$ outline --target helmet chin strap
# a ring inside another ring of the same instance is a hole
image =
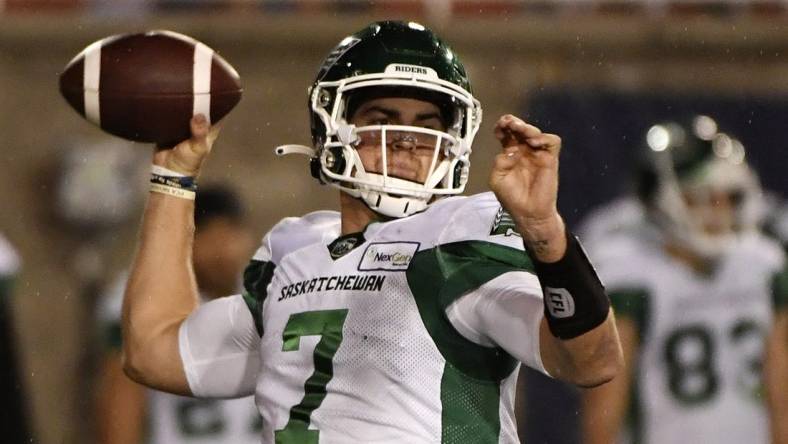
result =
[[[372,189],[368,186],[363,184],[356,184],[355,188],[363,202],[372,210],[385,216],[397,218],[405,217],[425,209],[431,196],[429,193],[418,193],[423,195],[417,196],[407,196],[395,197],[387,193]],[[384,179],[383,175],[371,173],[363,173],[364,179],[375,185],[383,185]],[[385,178],[387,184],[402,188],[407,188],[412,182],[392,177]]]
[[[371,209],[375,212],[388,217],[395,218],[402,218],[423,210],[427,207],[427,202],[410,197],[404,197],[398,198],[382,193],[375,191],[362,191],[359,198]]]
[[[355,190],[343,190],[349,194],[362,200],[372,210],[385,216],[396,218],[405,217],[425,209],[431,196],[429,193],[418,193],[424,195],[416,197],[410,196],[394,197],[386,193],[371,189],[367,186],[359,184],[355,186]],[[300,154],[312,157],[316,155],[316,149],[304,145],[294,144],[289,144],[276,147],[274,153],[278,156],[293,154]],[[384,185],[384,176],[377,174],[361,172],[364,178],[374,185]],[[387,184],[406,189],[410,186],[411,182],[393,177],[385,178]],[[361,165],[360,158],[357,165]],[[353,152],[356,157],[357,153]]]
[[[367,182],[342,185],[341,180],[329,180],[329,184],[352,196],[360,199],[372,210],[384,216],[395,218],[405,217],[426,209],[434,195],[430,192],[423,188],[431,189],[441,183],[446,184],[448,179],[453,179],[453,175],[448,174],[456,162],[441,161],[431,173],[425,184],[421,185],[413,182],[395,177],[365,171],[360,157],[354,145],[358,138],[353,124],[339,124],[335,134],[342,143],[345,158],[348,162],[344,174],[348,174],[355,169],[355,178]],[[283,156],[291,154],[299,154],[314,158],[319,153],[316,149],[304,145],[294,144],[277,146],[274,153],[278,156]],[[387,187],[390,191],[381,191]],[[401,194],[396,190],[402,190]],[[467,170],[462,173],[467,174]]]

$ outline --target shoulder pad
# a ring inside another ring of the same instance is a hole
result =
[[[521,236],[515,229],[514,223],[511,217],[502,207],[492,192],[487,192],[468,197],[463,205],[455,211],[450,223],[443,232],[439,240],[441,244],[472,240],[485,241],[523,250],[524,248]]]
[[[604,285],[609,288],[626,287],[638,287],[650,281],[650,277],[655,271],[652,264],[656,255],[652,253],[660,248],[644,236],[644,232],[623,231],[594,238],[583,245],[586,250],[592,263]]]
[[[746,233],[741,237],[734,253],[740,256],[743,261],[751,267],[759,265],[768,268],[776,270],[782,269],[786,264],[786,260],[785,253],[780,243],[774,239],[766,236],[759,232]]]
[[[600,237],[612,235],[624,230],[628,230],[641,225],[645,223],[645,219],[644,208],[638,199],[634,197],[621,197],[592,210],[582,219],[576,232],[584,242],[588,242],[592,240]]]
[[[284,256],[319,241],[334,239],[340,235],[341,219],[339,213],[332,211],[317,211],[301,217],[290,217],[282,219],[264,236],[261,245],[253,256],[253,260],[258,261],[271,262],[278,264]]]
[[[430,235],[431,239],[425,239],[429,244],[439,245],[467,241],[484,241],[522,250],[524,249],[520,235],[514,229],[514,225],[510,217],[503,209],[492,192],[488,192],[465,197],[444,199],[430,206],[427,211],[415,216],[413,222],[415,227],[420,227],[421,231]]]

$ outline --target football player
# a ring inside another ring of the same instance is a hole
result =
[[[201,399],[174,395],[154,390],[148,390],[127,378],[122,372],[120,322],[123,291],[128,273],[124,273],[100,301],[98,315],[107,348],[103,358],[99,380],[96,415],[98,442],[102,444],[209,444],[258,444],[262,425],[252,397],[234,400]],[[201,303],[236,292],[240,287],[242,272],[250,254],[254,249],[254,242],[244,218],[243,206],[239,196],[228,186],[215,184],[203,187],[195,203],[195,231],[193,263]]]
[[[514,390],[519,363],[585,387],[610,381],[621,365],[620,347],[606,294],[574,236],[568,235],[556,208],[560,139],[508,114],[498,119],[494,132],[502,146],[489,180],[493,192],[467,197],[458,196],[467,184],[472,142],[483,116],[479,101],[472,96],[466,71],[454,52],[428,29],[414,22],[377,22],[342,40],[326,59],[309,94],[313,146],[288,145],[277,148],[279,154],[308,154],[313,177],[339,189],[340,212],[320,211],[296,218],[285,218],[267,233],[245,273],[245,294],[213,301],[197,308],[189,265],[193,184],[218,132],[200,115],[192,120],[193,137],[173,148],[155,153],[152,191],[144,217],[140,245],[124,299],[124,350],[127,373],[142,383],[161,389],[203,397],[239,396],[254,392],[263,423],[263,443],[475,442],[517,442],[513,409]]]
[[[781,201],[777,196],[773,196],[771,208],[774,210],[767,216],[765,226],[765,231],[769,234],[777,239],[783,246],[786,251],[788,251],[788,201],[783,200]]]
[[[788,443],[788,393],[783,386],[788,377],[788,277],[783,249],[759,231],[761,191],[756,176],[745,160],[745,151],[740,142],[718,130],[716,122],[707,116],[695,116],[685,122],[667,122],[652,126],[645,137],[646,155],[637,185],[639,200],[610,207],[616,214],[597,215],[588,225],[592,240],[586,244],[614,305],[625,358],[625,372],[607,385],[585,391],[583,421],[585,442],[605,444],[616,442],[660,443],[697,442],[732,443]],[[594,229],[603,219],[609,222],[607,230]],[[630,208],[627,216],[619,209]]]
[[[17,350],[18,342],[13,313],[13,285],[21,265],[21,260],[12,244],[0,233],[0,361],[2,365],[0,369],[0,397],[3,401],[3,412],[0,416],[0,433],[3,437],[3,441],[15,444],[34,442],[31,431],[25,387],[21,369],[21,360]]]

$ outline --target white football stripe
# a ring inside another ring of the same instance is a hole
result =
[[[211,69],[213,54],[213,50],[207,46],[201,43],[197,43],[195,47],[193,71],[193,92],[194,96],[193,107],[193,115],[200,114],[205,115],[210,124],[210,104],[211,82]]]
[[[84,51],[83,75],[84,105],[84,113],[86,118],[100,127],[99,87],[101,67],[101,53],[102,41],[98,41],[88,46]]]

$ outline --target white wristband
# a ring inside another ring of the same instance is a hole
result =
[[[156,183],[151,183],[150,191],[184,199],[193,200],[195,199],[196,193],[193,191],[163,185]]]
[[[151,165],[151,173],[162,176],[177,177],[188,177],[186,174],[180,173],[166,168],[158,165]]]

